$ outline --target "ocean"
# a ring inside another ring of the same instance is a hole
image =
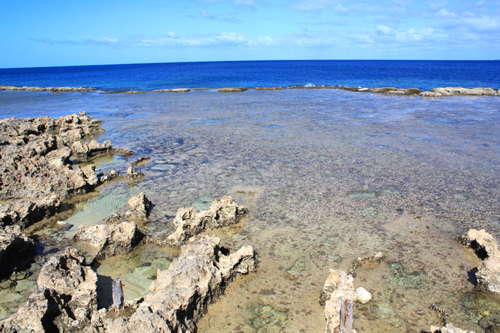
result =
[[[7,85],[52,87],[56,86],[91,87],[101,90],[118,91],[134,90],[143,91],[171,88],[269,87],[303,85],[331,85],[374,88],[379,87],[416,88],[423,90],[430,90],[437,87],[463,87],[467,88],[488,87],[500,90],[500,61],[424,61],[342,60],[328,61],[259,61],[174,63],[114,65],[63,67],[0,69],[0,84]]]
[[[99,89],[93,92],[56,93],[21,91],[0,91],[0,117],[59,116],[83,111],[101,121],[106,132],[96,138],[100,143],[110,139],[114,147],[133,149],[136,153],[130,157],[116,155],[93,160],[98,171],[123,173],[138,157],[152,157],[150,162],[136,169],[147,176],[134,187],[122,180],[108,185],[74,203],[72,209],[47,220],[38,227],[25,231],[38,239],[39,253],[31,271],[35,275],[44,259],[70,244],[67,238],[81,225],[94,225],[126,204],[129,197],[143,191],[154,204],[148,223],[139,227],[154,236],[173,231],[172,221],[179,207],[206,209],[214,199],[227,194],[249,209],[249,217],[238,225],[208,232],[217,234],[231,249],[251,244],[259,255],[260,265],[257,273],[237,278],[199,323],[199,332],[323,332],[325,323],[319,295],[330,268],[347,270],[354,260],[382,251],[386,261],[361,267],[353,283],[370,291],[374,299],[365,305],[355,303],[353,327],[362,332],[421,332],[441,323],[439,317],[428,307],[435,303],[450,313],[450,321],[462,329],[484,332],[478,322],[488,314],[500,310],[500,298],[477,290],[468,278],[479,261],[453,239],[471,228],[485,229],[500,240],[500,100],[499,96],[434,98],[395,96],[330,89],[289,89],[274,91],[249,90],[238,93],[220,93],[212,88],[305,85],[342,85],[356,87],[414,87],[425,90],[441,86],[484,87],[500,88],[500,62],[410,61],[287,61],[279,62],[240,62],[97,66],[0,70],[0,84],[24,86],[90,86]],[[124,279],[126,301],[145,294],[158,269],[166,269],[176,253],[149,243],[129,254],[105,259],[96,270],[101,277]],[[0,318],[5,318],[23,304],[36,285],[34,281],[17,282],[21,289],[0,290]],[[179,88],[210,88],[186,93],[110,94],[106,92]]]

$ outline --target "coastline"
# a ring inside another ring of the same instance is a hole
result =
[[[237,87],[215,88],[186,88],[158,89],[146,91],[139,91],[135,90],[121,91],[100,90],[92,87],[24,87],[4,85],[0,85],[0,90],[9,91],[29,91],[38,92],[45,91],[54,93],[77,92],[95,92],[107,94],[136,94],[159,93],[187,93],[193,90],[215,90],[222,93],[232,93],[243,92],[248,90],[265,91],[276,91],[290,89],[302,89],[306,90],[323,89],[335,89],[355,92],[383,94],[387,95],[412,96],[416,96],[432,98],[437,97],[466,96],[500,96],[500,89],[496,90],[492,88],[488,88],[438,87],[428,91],[422,91],[417,88],[376,87],[370,88],[340,86],[326,85],[314,85],[308,84],[303,86],[295,85],[285,87],[281,86],[275,87],[257,87],[251,88]]]

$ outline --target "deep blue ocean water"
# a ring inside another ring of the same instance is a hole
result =
[[[309,61],[254,61],[139,64],[89,66],[0,69],[0,85],[55,87],[60,86],[87,87],[115,91],[135,90],[144,91],[167,88],[267,87],[301,85],[337,85],[353,87],[379,87],[418,88],[422,90],[430,90],[437,87],[456,86],[469,88],[482,87],[500,88],[500,61],[437,61],[351,60],[313,60]]]

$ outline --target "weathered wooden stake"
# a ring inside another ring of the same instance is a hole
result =
[[[345,301],[341,301],[340,322],[340,332],[343,333],[350,333],[352,328],[353,316],[353,302],[349,300],[343,300]]]
[[[121,278],[118,278],[113,281],[112,282],[112,292],[113,304],[115,308],[116,309],[120,309],[123,305],[124,300],[123,291],[123,286]]]

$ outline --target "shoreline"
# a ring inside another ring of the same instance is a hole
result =
[[[500,96],[500,89],[496,90],[492,88],[488,88],[438,87],[428,91],[422,91],[417,88],[407,88],[385,87],[368,88],[326,85],[312,85],[308,84],[303,86],[297,85],[287,86],[246,88],[242,87],[210,88],[185,88],[159,89],[144,91],[131,90],[125,91],[118,91],[102,90],[92,87],[22,87],[16,86],[0,85],[0,90],[9,91],[27,91],[60,93],[73,92],[97,92],[103,94],[136,94],[159,93],[185,93],[196,90],[217,90],[217,92],[226,93],[244,92],[248,90],[265,91],[273,91],[293,89],[311,90],[318,89],[333,89],[350,91],[354,92],[371,93],[390,95],[396,95],[417,96],[430,98],[439,97],[464,96]]]

